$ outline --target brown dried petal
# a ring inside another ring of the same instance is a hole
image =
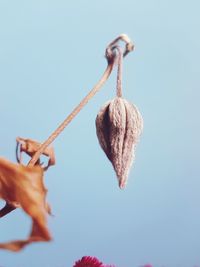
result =
[[[102,148],[111,162],[118,178],[120,188],[125,187],[129,172],[131,166],[134,158],[135,149],[136,143],[137,143],[143,127],[143,121],[141,116],[137,108],[126,100],[120,97],[117,97],[112,100],[106,103],[101,109],[97,116],[96,121],[96,125],[97,135],[100,144]]]
[[[46,189],[43,182],[43,169],[38,165],[33,167],[25,166],[19,164],[15,164],[3,158],[0,158],[0,198],[4,199],[7,202],[13,204],[18,203],[23,209],[32,219],[32,230],[29,237],[25,240],[19,240],[6,243],[0,243],[0,248],[15,251],[19,251],[26,245],[32,242],[41,241],[49,241],[51,238],[49,231],[47,227],[46,217],[49,207],[45,200],[47,190]]]

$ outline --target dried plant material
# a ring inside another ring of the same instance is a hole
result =
[[[120,188],[124,188],[127,182],[128,175],[135,155],[135,147],[139,139],[143,126],[143,122],[142,117],[139,112],[137,108],[122,97],[115,97],[114,99],[106,103],[100,110],[97,116],[96,121],[96,130],[98,139],[101,146],[108,158],[111,162],[113,166],[117,176],[119,183]]]
[[[6,201],[6,206],[0,210],[0,218],[4,216],[17,207],[21,207],[32,219],[32,229],[29,237],[25,240],[18,240],[6,243],[0,243],[0,248],[14,251],[18,251],[28,244],[33,242],[44,241],[49,241],[51,237],[47,227],[46,218],[47,213],[51,214],[49,205],[45,202],[46,192],[43,182],[43,171],[47,170],[49,166],[55,165],[55,158],[53,149],[48,147],[75,117],[88,102],[99,90],[109,77],[118,59],[116,52],[117,49],[121,54],[121,58],[124,57],[133,50],[134,46],[128,36],[123,33],[107,46],[105,55],[108,64],[101,78],[93,88],[72,111],[67,117],[47,139],[44,143],[41,144],[31,139],[17,138],[16,156],[19,164],[12,163],[0,157],[0,197]],[[105,151],[112,162],[117,166],[117,170],[122,169],[122,170],[128,168],[124,163],[122,164],[117,157],[114,157],[117,144],[117,142],[122,143],[121,150],[121,157],[125,158],[127,163],[130,159],[123,155],[124,147],[129,150],[131,142],[127,140],[126,134],[123,134],[124,139],[121,138],[121,134],[125,131],[123,129],[118,131],[116,126],[112,126],[108,134],[108,141],[106,134],[98,132],[101,137],[102,145],[107,152]],[[22,164],[22,155],[23,151],[31,157],[27,167]],[[42,154],[50,158],[46,167],[42,167],[40,160]],[[126,46],[122,54],[117,44],[121,41],[125,42]],[[118,98],[120,95],[120,79],[121,67],[118,70]],[[115,137],[117,136],[116,141],[111,140],[113,144],[109,145],[111,133],[112,133],[116,132]],[[122,118],[126,120],[128,115],[126,109],[119,103],[124,111]],[[119,111],[119,116],[115,116],[121,121],[118,124],[122,123],[120,112]],[[124,183],[121,178],[120,186],[122,187]],[[125,122],[125,129],[129,123]],[[111,154],[108,150],[112,148]],[[100,263],[93,261],[94,264]],[[106,119],[102,120],[106,123]],[[92,266],[87,264],[84,266]],[[118,61],[121,62],[122,58]],[[104,128],[101,129],[106,131]]]
[[[17,144],[16,151],[16,156],[18,163],[22,163],[22,152],[24,152],[30,156],[31,158],[37,152],[41,145],[41,143],[31,139],[26,139],[19,137],[17,137],[16,140]],[[55,165],[55,158],[54,151],[53,147],[48,147],[41,153],[44,155],[48,157],[49,157],[48,165],[45,168],[44,166],[44,170],[47,170],[50,166]],[[18,149],[20,146],[20,155],[18,155]],[[40,164],[40,160],[38,158],[38,160],[36,163],[36,164]]]
[[[125,47],[122,56],[124,57],[134,49],[134,45],[130,39],[126,34],[121,34],[116,38],[107,46],[105,54],[106,59],[108,64],[102,76],[95,86],[93,88],[81,101],[72,111],[66,118],[58,127],[48,138],[40,147],[37,151],[33,156],[29,163],[33,165],[35,164],[40,156],[45,150],[58,136],[75,117],[82,109],[88,102],[99,90],[108,79],[115,65],[116,59],[116,55],[115,51],[118,43],[123,42],[125,43]]]
[[[22,208],[32,219],[32,230],[28,239],[26,240],[19,240],[6,243],[0,243],[0,248],[15,251],[19,251],[26,245],[32,242],[41,241],[47,241],[51,240],[51,236],[47,227],[46,216],[50,209],[48,205],[45,200],[47,191],[44,185],[43,180],[43,169],[39,165],[31,167],[29,166],[24,166],[21,164],[15,164],[3,158],[0,158],[0,198],[4,200],[14,206],[18,203]]]
[[[24,152],[31,157],[35,154],[40,147],[41,145],[40,143],[34,140],[30,139],[26,139],[19,137],[17,137],[16,140],[17,144],[16,149],[16,158],[18,162],[18,163],[22,164],[22,152]],[[55,158],[54,151],[53,147],[46,147],[42,153],[40,153],[46,156],[50,158],[49,159],[47,166],[43,167],[43,170],[46,171],[50,166],[55,165]],[[15,202],[12,203],[6,202],[5,206],[0,210],[0,218],[3,217],[20,206],[20,204],[16,202],[14,203]],[[35,164],[38,165],[42,166],[44,164],[40,163],[40,158],[38,158]],[[49,209],[49,214],[51,214],[50,207]]]

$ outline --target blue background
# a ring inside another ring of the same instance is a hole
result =
[[[49,226],[55,241],[48,243],[34,244],[17,254],[0,250],[0,265],[6,267],[71,267],[75,261],[85,255],[96,256],[104,262],[123,267],[140,266],[150,261],[154,266],[185,267],[200,265],[200,167],[199,163],[200,145],[199,102],[200,68],[199,1],[174,0],[162,1],[156,0],[90,1],[38,0],[32,1],[0,0],[0,120],[1,124],[0,145],[1,156],[15,161],[15,137],[19,136],[44,141],[49,135],[89,91],[100,77],[106,66],[104,52],[106,45],[121,33],[127,33],[135,43],[136,50],[128,56],[124,62],[123,91],[126,98],[137,105],[144,117],[144,131],[137,149],[136,160],[130,174],[127,188],[123,191],[118,188],[113,168],[100,148],[95,133],[95,118],[100,107],[108,100],[115,96],[116,76],[114,72],[104,87],[90,102],[54,143],[58,163],[46,173],[45,182],[49,189],[48,200],[51,204],[54,216],[49,218]],[[0,242],[27,237],[30,227],[30,220],[20,209],[0,220]]]

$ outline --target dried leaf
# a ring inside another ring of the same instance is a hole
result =
[[[26,245],[33,242],[40,241],[47,241],[52,240],[47,226],[46,216],[49,211],[49,205],[47,204],[45,199],[47,191],[44,185],[43,180],[43,169],[39,165],[31,167],[20,164],[15,164],[3,158],[0,158],[0,197],[12,205],[16,205],[17,202],[22,208],[32,219],[32,229],[29,237],[25,240],[19,240],[6,243],[0,243],[0,248],[15,251],[19,251]]]
[[[122,97],[115,97],[114,99],[106,103],[100,110],[97,116],[96,121],[96,130],[98,139],[101,146],[108,158],[111,162],[113,166],[117,176],[119,183],[120,188],[124,188],[126,184],[131,165],[135,156],[135,148],[142,130],[143,126],[143,122],[142,117],[139,112],[137,108]]]
[[[26,139],[19,137],[16,138],[17,143],[16,152],[16,156],[18,163],[22,163],[22,152],[24,152],[30,156],[31,158],[35,154],[41,145],[41,143],[31,139]],[[43,155],[49,157],[48,165],[43,169],[47,170],[50,166],[55,165],[55,158],[54,151],[53,147],[48,147],[44,150]],[[20,156],[18,156],[18,148],[20,145]],[[37,163],[40,164],[40,163],[39,159]]]

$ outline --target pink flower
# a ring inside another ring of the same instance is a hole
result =
[[[81,260],[76,261],[73,267],[116,267],[113,265],[106,265],[101,262],[95,257],[87,256],[83,256]],[[145,266],[148,267],[152,267],[150,266]]]
[[[76,261],[74,266],[72,267],[105,267],[102,262],[100,262],[97,258],[88,256],[83,256],[81,260]]]

